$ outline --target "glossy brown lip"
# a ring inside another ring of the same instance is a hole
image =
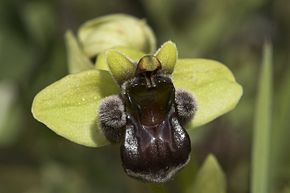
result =
[[[125,104],[127,119],[125,138],[121,146],[121,156],[125,172],[130,176],[146,181],[153,182],[164,182],[170,179],[178,170],[184,166],[189,159],[191,149],[189,136],[183,127],[179,123],[174,102],[175,96],[175,89],[170,79],[153,73],[141,73],[127,86],[122,96]],[[148,86],[148,82],[147,78],[154,81],[155,85]]]
[[[190,139],[183,125],[193,117],[196,110],[196,105],[194,97],[189,93],[181,89],[176,90],[172,82],[170,75],[163,72],[159,60],[153,56],[144,56],[137,65],[135,75],[121,84],[121,94],[107,97],[102,101],[99,112],[101,126],[105,135],[110,142],[115,143],[121,142],[120,150],[123,168],[129,176],[148,182],[162,183],[167,181],[187,163],[190,157],[191,146]]]

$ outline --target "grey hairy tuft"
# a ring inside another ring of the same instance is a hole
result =
[[[177,89],[175,93],[175,100],[178,116],[183,124],[184,124],[189,121],[193,118],[197,110],[197,104],[195,99],[193,96],[193,95],[186,91],[181,89]]]
[[[105,135],[110,142],[115,143],[120,142],[120,141],[124,135],[126,122],[126,117],[125,110],[123,102],[119,96],[118,95],[114,95],[105,98],[102,100],[99,109],[99,115],[100,125]]]

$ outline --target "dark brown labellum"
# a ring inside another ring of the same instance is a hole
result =
[[[122,105],[116,104],[117,99],[111,99],[106,99],[100,109],[100,121],[104,131],[110,141],[115,142],[120,141],[119,136],[124,137],[121,141],[121,157],[125,172],[130,176],[144,181],[160,183],[167,181],[189,161],[190,157],[191,145],[189,136],[183,126],[185,122],[192,118],[196,109],[195,101],[191,95],[184,91],[180,91],[176,92],[170,77],[161,73],[159,63],[152,71],[144,70],[143,65],[137,65],[136,74],[134,78],[123,83],[121,96]],[[126,124],[119,128],[110,118],[120,117],[122,106],[124,104],[124,115],[126,115]],[[116,109],[116,112],[105,108],[111,106],[111,109]],[[114,105],[109,105],[110,101],[111,100]],[[106,115],[106,111],[110,113],[110,116]],[[120,132],[114,135],[114,131]]]
[[[180,124],[175,105],[175,89],[170,78],[159,74],[154,71],[152,72],[145,72],[138,75],[125,86],[123,93],[127,117],[127,122],[126,126],[125,139],[121,146],[121,155],[125,171],[130,176],[151,182],[164,182],[168,180],[181,168],[186,164],[189,159],[191,150],[190,139],[186,131]]]

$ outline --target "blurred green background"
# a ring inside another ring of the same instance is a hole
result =
[[[251,189],[252,144],[257,92],[259,88],[259,75],[261,71],[263,43],[266,39],[271,40],[273,45],[273,65],[271,73],[273,74],[273,96],[270,120],[272,125],[269,142],[269,193],[290,193],[290,130],[288,122],[290,113],[290,0],[282,0],[201,0],[100,0],[96,1],[88,0],[0,0],[0,193],[75,193],[164,192],[176,193],[183,192],[194,182],[197,171],[207,155],[211,153],[215,155],[225,174],[227,182],[227,193],[248,193]],[[224,63],[231,69],[244,89],[244,95],[235,110],[203,127],[189,131],[192,141],[192,159],[187,167],[165,186],[157,187],[139,182],[126,176],[121,166],[118,145],[102,147],[97,149],[84,147],[73,143],[57,135],[40,123],[33,119],[30,110],[33,98],[38,91],[67,74],[67,66],[64,34],[67,29],[76,30],[85,20],[112,13],[126,13],[141,18],[145,18],[156,34],[159,45],[169,39],[177,43],[180,57],[199,57],[215,59]]]

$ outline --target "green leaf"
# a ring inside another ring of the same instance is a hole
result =
[[[170,41],[166,41],[161,47],[155,54],[155,55],[161,63],[162,65],[162,69],[163,69],[165,73],[169,73],[170,75],[173,71],[176,63],[178,55],[177,50],[175,43],[174,43]]]
[[[216,61],[204,59],[182,59],[178,60],[173,73],[173,82],[176,88],[180,88],[185,90],[191,93],[195,96],[197,103],[197,111],[195,116],[191,122],[187,126],[188,130],[189,129],[205,124],[226,113],[234,108],[238,102],[242,94],[242,88],[235,80],[233,75],[229,69],[224,65]]]
[[[264,44],[263,59],[262,65],[258,88],[258,94],[256,104],[256,112],[254,124],[253,146],[252,165],[252,182],[251,193],[265,193],[269,192],[269,170],[270,148],[271,127],[272,115],[272,105],[271,107],[272,99],[272,46],[268,43]]]
[[[112,75],[116,81],[120,84],[124,83],[122,82],[126,80],[127,80],[132,77],[134,77],[134,75],[136,67],[133,61],[131,61],[128,57],[117,51],[113,50],[109,50],[106,52],[107,56],[107,62]]]
[[[71,73],[75,73],[83,71],[92,69],[94,68],[90,61],[88,57],[85,56],[85,55],[78,44],[78,43],[75,37],[71,31],[67,31],[65,36],[66,38],[66,42],[68,62],[69,72]]]
[[[34,99],[32,106],[32,112],[34,117],[58,134],[76,143],[88,146],[95,147],[107,144],[108,142],[105,138],[99,126],[99,122],[97,112],[99,104],[101,99],[112,94],[116,94],[120,92],[118,87],[112,79],[108,71],[95,70],[91,70],[83,72],[69,75],[54,83],[39,92]]]
[[[226,193],[226,181],[223,172],[216,159],[213,155],[209,155],[201,168],[198,173],[195,180],[193,188],[193,191],[189,191],[187,192],[198,193]]]

